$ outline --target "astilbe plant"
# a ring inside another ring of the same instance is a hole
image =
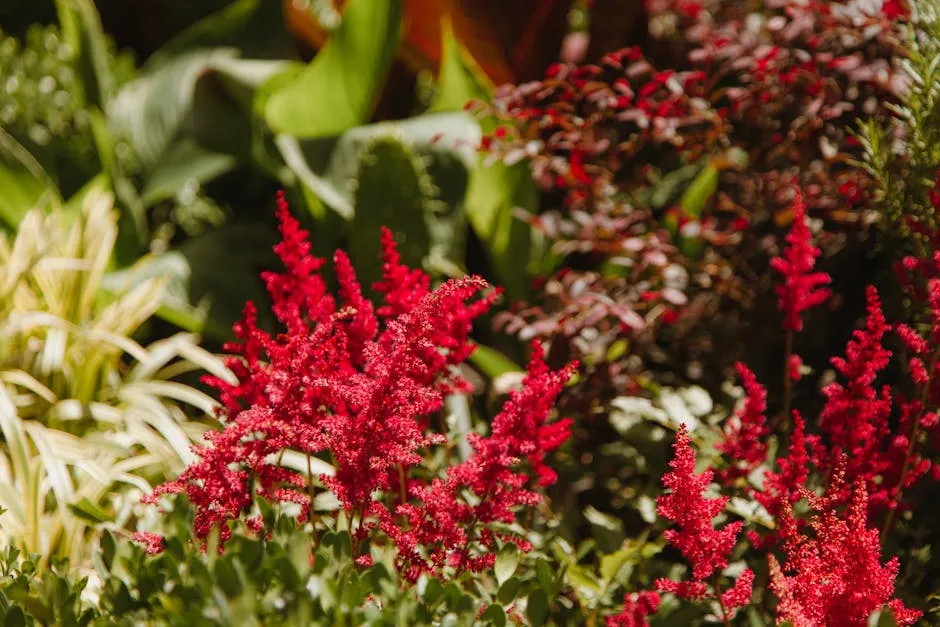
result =
[[[670,464],[672,470],[663,477],[663,482],[670,492],[657,498],[657,511],[659,515],[673,522],[678,528],[666,530],[665,536],[668,542],[681,551],[692,567],[692,581],[657,580],[656,585],[662,592],[670,592],[682,598],[697,600],[708,598],[718,603],[722,619],[727,625],[734,610],[747,604],[751,596],[754,573],[748,568],[740,573],[732,586],[723,590],[720,583],[722,570],[728,565],[728,559],[743,525],[740,521],[731,522],[718,529],[713,526],[713,520],[722,513],[728,501],[727,497],[708,498],[704,493],[714,476],[710,469],[700,474],[695,474],[695,453],[691,447],[689,436],[684,425],[677,434],[674,444],[674,456]]]
[[[606,627],[648,627],[646,617],[656,612],[662,600],[657,592],[643,591],[625,595],[623,609],[617,614],[606,618]]]
[[[897,625],[912,625],[920,618],[921,612],[906,608],[900,600],[892,597],[899,566],[897,558],[892,558],[885,564],[881,563],[878,531],[867,524],[868,502],[864,484],[857,483],[850,503],[841,514],[824,498],[808,498],[815,511],[809,525],[813,535],[800,533],[789,507],[782,510],[779,519],[786,561],[782,567],[773,554],[769,554],[770,589],[779,600],[776,611],[778,624],[787,621],[795,627],[808,627],[819,625],[865,626],[873,612],[886,606],[890,609]]]
[[[909,355],[904,365],[911,381],[878,385],[895,354],[886,344],[892,336],[877,289],[868,286],[866,319],[848,342],[843,356],[831,359],[836,377],[822,387],[823,404],[817,418],[808,424],[797,410],[785,420],[768,421],[766,393],[748,368],[738,365],[746,394],[741,407],[725,423],[714,448],[723,456],[717,475],[724,489],[761,505],[771,521],[747,530],[750,547],[742,554],[746,564],[761,555],[769,564],[769,589],[776,598],[775,615],[778,624],[809,625],[866,625],[873,612],[889,610],[899,626],[915,624],[922,612],[907,608],[894,594],[900,565],[897,556],[882,562],[882,544],[894,528],[899,513],[909,506],[904,497],[924,476],[938,476],[925,448],[926,435],[936,427],[936,347],[940,334],[940,281],[927,279],[931,326],[926,336],[904,323],[894,328]],[[704,493],[716,473],[709,469],[697,475],[690,437],[683,425],[676,437],[671,470],[662,480],[670,492],[658,499],[658,514],[676,524],[665,537],[691,564],[691,581],[657,580],[658,589],[688,599],[721,601],[719,608],[726,623],[732,607],[747,603],[753,581],[751,569],[743,570],[732,588],[722,594],[719,584],[743,522],[730,522],[717,530],[711,521],[724,512],[729,497],[705,498]],[[778,288],[783,333],[791,334],[803,328],[802,313],[827,299],[827,275],[812,272],[815,255],[799,204],[781,261],[774,264],[783,276]],[[767,458],[771,433],[782,439],[790,426],[788,451],[774,460]]]
[[[246,305],[244,319],[234,328],[239,339],[226,347],[236,384],[209,377],[221,394],[223,430],[206,435],[210,443],[197,451],[199,458],[175,480],[159,487],[147,500],[155,501],[163,494],[184,492],[195,507],[194,533],[203,540],[217,527],[223,542],[231,536],[230,523],[239,518],[261,532],[262,520],[251,515],[254,499],[299,505],[298,520],[318,523],[313,507],[315,482],[310,461],[326,457],[335,469],[318,480],[336,495],[350,523],[354,559],[363,566],[370,563],[369,543],[395,543],[400,571],[411,582],[424,573],[440,575],[480,570],[492,565],[499,543],[509,542],[528,549],[526,539],[508,531],[518,508],[539,503],[538,488],[556,481],[544,457],[568,438],[568,421],[549,422],[553,403],[575,366],[553,371],[545,365],[540,347],[535,346],[522,390],[514,393],[494,421],[488,436],[469,435],[472,454],[438,474],[430,462],[434,448],[448,443],[435,418],[448,394],[470,390],[457,368],[474,350],[469,338],[473,320],[486,311],[499,294],[478,277],[451,280],[432,290],[428,275],[401,265],[390,231],[382,231],[383,278],[373,286],[385,299],[377,309],[364,296],[348,258],[340,250],[334,257],[339,295],[331,295],[320,271],[325,262],[312,256],[308,239],[280,196],[278,214],[283,241],[274,248],[286,269],[263,275],[276,317],[286,330],[274,336],[258,328],[254,304]],[[307,476],[278,463],[287,451],[306,456]]]

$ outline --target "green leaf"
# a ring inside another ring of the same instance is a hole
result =
[[[501,585],[514,574],[519,563],[519,556],[518,549],[514,544],[507,543],[501,549],[496,559],[494,569],[497,582]]]
[[[497,600],[503,605],[509,605],[515,600],[521,586],[521,582],[518,577],[512,576],[500,585],[497,595]]]
[[[566,573],[568,583],[572,587],[582,603],[588,607],[593,607],[602,594],[603,590],[602,586],[595,576],[579,565],[570,565]]]
[[[144,165],[155,168],[182,134],[189,133],[207,149],[248,158],[252,153],[253,131],[251,116],[255,91],[278,74],[289,71],[291,63],[287,61],[264,61],[238,58],[238,51],[228,48],[196,48],[167,59],[162,63],[150,68],[120,91],[109,110],[110,123],[119,135],[128,139]]]
[[[494,349],[484,345],[477,344],[470,356],[469,361],[477,367],[489,378],[495,378],[509,372],[520,372],[524,369],[502,353]]]
[[[287,135],[277,136],[275,143],[287,165],[307,188],[345,220],[351,220],[354,214],[356,180],[363,152],[379,139],[394,138],[405,144],[424,159],[442,198],[454,203],[463,201],[466,191],[466,180],[455,182],[441,172],[442,153],[468,171],[475,167],[477,157],[475,147],[480,141],[479,125],[469,114],[459,112],[428,114],[400,121],[378,123],[352,128],[335,137],[300,141]]]
[[[352,221],[348,251],[361,284],[367,288],[382,277],[380,230],[383,225],[393,232],[403,263],[411,267],[420,267],[430,248],[428,220],[436,190],[422,161],[412,150],[398,140],[389,137],[376,140],[362,155],[358,177],[355,210]]]
[[[506,624],[506,617],[505,610],[500,605],[494,604],[488,607],[480,616],[480,621],[484,623],[489,623],[499,627],[504,627]]]
[[[109,111],[111,123],[119,134],[129,139],[135,151],[146,167],[157,163],[177,136],[191,111],[196,91],[197,82],[209,71],[215,59],[235,57],[236,51],[228,49],[194,49],[168,60],[156,68],[145,73],[124,87],[115,99]]]
[[[488,99],[492,91],[492,87],[488,78],[474,71],[473,67],[467,62],[468,55],[454,35],[451,21],[448,15],[442,19],[441,31],[442,41],[441,67],[439,73],[437,96],[430,110],[435,111],[461,111],[467,102],[474,99]]]
[[[536,588],[528,595],[526,613],[532,625],[542,625],[546,623],[549,613],[549,603],[547,594],[545,590],[541,588]]]
[[[15,229],[28,211],[42,204],[44,199],[60,203],[55,186],[44,169],[29,152],[10,135],[0,128],[0,191],[0,220],[7,228]]]
[[[284,16],[280,3],[267,0],[235,0],[220,10],[207,16],[188,27],[165,44],[147,60],[147,67],[152,68],[183,52],[197,48],[233,47],[239,49],[244,58],[265,59],[281,59],[289,57],[294,53],[294,44],[285,26]]]
[[[590,525],[599,550],[603,553],[613,553],[621,548],[625,535],[622,521],[615,517],[601,512],[590,505],[584,511],[584,516]]]
[[[22,609],[15,605],[7,614],[4,623],[4,627],[26,627],[26,617]]]
[[[716,193],[718,185],[719,170],[714,164],[708,163],[693,180],[681,198],[680,204],[687,217],[696,218],[701,217],[706,204]]]
[[[400,35],[402,11],[402,0],[348,0],[342,22],[306,69],[300,75],[270,95],[265,105],[265,119],[274,132],[308,138],[332,136],[368,120],[397,50]]]
[[[529,225],[514,216],[516,208],[534,212],[537,204],[537,192],[526,163],[520,163],[510,166],[500,161],[486,167],[482,161],[471,175],[466,204],[467,215],[471,225],[484,246],[489,261],[495,275],[511,300],[523,298],[528,290],[528,279],[525,270],[530,257],[531,231]]]
[[[141,199],[145,206],[149,207],[159,202],[173,198],[182,190],[205,183],[232,169],[236,163],[234,156],[208,151],[190,137],[173,145],[155,166],[147,180],[141,195]]]
[[[78,65],[83,79],[85,95],[88,103],[104,111],[113,96],[114,78],[112,74],[107,42],[98,12],[92,0],[55,0],[64,38],[76,53]]]
[[[111,522],[114,520],[113,516],[86,498],[83,498],[76,503],[68,503],[69,510],[76,516],[91,523],[102,523]]]
[[[277,241],[276,233],[265,224],[242,224],[222,227],[185,241],[177,248],[157,256],[147,256],[140,259],[134,266],[106,275],[102,286],[113,292],[121,291],[150,277],[165,277],[167,281],[162,306],[157,312],[158,316],[187,330],[222,339],[231,338],[230,325],[241,318],[241,312],[246,301],[263,302],[266,293],[258,276],[258,271],[277,263],[271,248]],[[262,311],[261,324],[267,324],[271,317]]]
[[[625,547],[613,553],[604,555],[600,558],[600,572],[603,579],[607,582],[613,581],[617,574],[630,560],[634,553],[632,548]]]

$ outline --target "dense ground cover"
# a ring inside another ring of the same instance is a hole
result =
[[[9,625],[477,624],[866,626],[938,623],[940,571],[931,555],[938,531],[940,358],[940,14],[934,0],[647,0],[628,9],[613,1],[428,2],[424,0],[204,1],[177,8],[156,0],[131,8],[106,0],[56,0],[0,8],[0,620]]]

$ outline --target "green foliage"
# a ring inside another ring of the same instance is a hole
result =
[[[940,5],[934,0],[923,0],[917,3],[918,21],[909,26],[906,54],[903,64],[908,85],[898,104],[890,105],[897,118],[889,121],[868,120],[860,123],[859,138],[865,150],[864,165],[876,182],[880,223],[889,247],[901,246],[901,251],[919,256],[927,256],[931,246],[929,236],[938,226],[935,208],[930,199],[930,192],[936,187],[937,170],[940,165]]]
[[[271,94],[265,105],[265,119],[273,131],[304,138],[329,137],[368,121],[379,91],[396,52],[400,33],[402,4],[400,0],[350,0],[344,11],[342,22],[332,33],[328,42],[306,69]]]
[[[44,566],[53,555],[68,556],[75,567],[90,559],[89,530],[104,523],[122,526],[134,519],[133,504],[141,493],[192,459],[191,445],[200,440],[204,426],[189,419],[211,416],[213,401],[205,394],[174,379],[194,369],[205,369],[224,377],[229,374],[217,359],[196,345],[195,337],[180,334],[142,347],[132,336],[150,319],[162,301],[163,279],[153,277],[113,294],[102,284],[117,238],[117,222],[109,194],[97,188],[88,192],[76,213],[31,211],[24,219],[15,238],[0,237],[0,425],[4,443],[0,451],[0,504],[8,513],[0,518],[0,538],[28,554],[36,554]]]

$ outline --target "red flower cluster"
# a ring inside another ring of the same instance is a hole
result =
[[[830,295],[830,290],[821,286],[828,285],[832,278],[825,272],[812,272],[820,250],[812,245],[812,235],[806,223],[805,206],[802,193],[799,189],[794,189],[795,196],[793,202],[793,221],[791,229],[786,238],[787,243],[782,256],[771,259],[770,266],[783,276],[784,281],[777,286],[778,306],[785,316],[783,327],[786,331],[799,332],[803,329],[802,313],[807,310],[826,301]]]
[[[767,450],[766,437],[770,434],[765,415],[766,409],[766,391],[760,384],[751,370],[741,362],[736,367],[745,389],[746,397],[740,408],[725,425],[723,440],[717,444],[717,449],[724,454],[729,461],[730,467],[720,470],[717,474],[721,483],[730,484],[740,477],[744,477],[766,460]]]
[[[642,591],[641,592],[624,595],[624,606],[621,612],[615,615],[607,617],[606,622],[607,627],[648,627],[646,617],[657,612],[661,600],[658,592]]]
[[[474,350],[469,340],[473,320],[487,310],[499,293],[476,276],[450,281],[431,291],[427,274],[402,266],[390,232],[382,232],[384,278],[373,286],[386,300],[377,310],[364,297],[347,256],[337,251],[334,259],[340,294],[331,297],[319,272],[324,262],[311,256],[308,239],[280,196],[278,214],[283,241],[275,248],[286,270],[263,275],[277,318],[287,329],[274,337],[256,327],[256,310],[250,302],[236,331],[239,341],[225,347],[235,355],[227,361],[238,381],[234,385],[211,377],[208,381],[222,393],[224,430],[207,434],[208,446],[198,449],[199,459],[175,480],[159,487],[147,500],[153,502],[162,494],[185,492],[196,508],[195,534],[203,538],[218,525],[223,541],[230,536],[229,522],[249,512],[255,498],[300,504],[304,520],[310,512],[313,480],[278,463],[283,452],[296,450],[309,458],[326,456],[336,471],[320,478],[357,524],[356,545],[379,526],[397,544],[409,578],[442,566],[475,567],[493,562],[484,552],[495,547],[492,523],[510,523],[517,505],[532,505],[539,500],[520,464],[527,463],[544,487],[556,479],[543,457],[568,437],[568,422],[547,423],[552,404],[575,366],[554,373],[545,366],[540,349],[535,349],[523,391],[513,395],[486,438],[472,438],[474,453],[468,460],[448,470],[446,479],[430,479],[435,472],[423,467],[428,448],[444,442],[444,435],[431,431],[428,419],[442,409],[445,394],[469,389],[455,368]],[[466,500],[468,491],[474,494],[472,506]]]
[[[490,436],[484,438],[471,433],[469,437],[474,452],[467,460],[448,469],[446,477],[429,483],[413,482],[408,483],[409,502],[389,509],[380,502],[373,503],[372,512],[381,522],[381,528],[399,547],[398,561],[404,577],[413,582],[422,572],[435,572],[448,565],[458,572],[465,570],[480,571],[493,565],[497,540],[512,542],[525,551],[529,545],[521,538],[508,533],[493,534],[489,523],[512,523],[516,506],[537,504],[541,497],[530,488],[532,477],[515,469],[520,460],[526,460],[535,472],[538,486],[547,486],[555,483],[556,475],[545,463],[544,456],[569,438],[570,419],[547,423],[554,401],[576,366],[571,365],[561,371],[552,371],[545,365],[540,344],[533,344],[533,353],[521,391],[512,391],[503,409],[493,421]],[[396,516],[403,517],[407,524],[402,525]]]
[[[690,599],[716,598],[727,613],[749,602],[754,573],[748,568],[739,575],[732,588],[722,592],[716,583],[710,595],[707,580],[727,566],[729,557],[743,524],[739,521],[729,523],[720,529],[714,528],[712,520],[722,513],[728,501],[728,497],[708,498],[704,494],[714,474],[709,469],[701,474],[695,474],[695,457],[687,430],[683,426],[677,434],[674,444],[674,457],[670,464],[672,470],[663,477],[664,485],[672,491],[657,498],[657,512],[677,525],[678,529],[670,529],[665,532],[666,539],[683,554],[692,566],[692,581],[656,580],[658,590],[673,593],[680,597]]]
[[[887,606],[892,612],[898,625],[912,625],[919,619],[921,612],[906,608],[900,600],[892,599],[898,568],[897,558],[893,558],[883,565],[880,561],[880,544],[877,531],[867,526],[868,499],[863,483],[857,483],[851,501],[842,516],[824,499],[809,499],[816,512],[809,523],[814,535],[805,535],[799,532],[790,507],[783,508],[779,517],[786,561],[782,567],[773,555],[768,556],[771,577],[770,588],[779,600],[777,607],[777,624],[788,621],[795,627],[839,626],[844,627],[864,627],[873,612]]]

